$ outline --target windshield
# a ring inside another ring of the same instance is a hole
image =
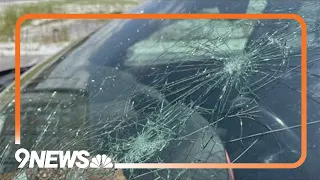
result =
[[[1,151],[0,171],[4,174],[16,170],[18,165],[14,158],[14,152],[21,147],[31,150],[87,150],[92,157],[98,154],[109,154],[115,162],[132,163],[154,162],[179,163],[187,162],[236,163],[295,163],[300,157],[301,148],[300,127],[301,123],[300,104],[301,65],[300,46],[300,24],[291,20],[155,20],[114,20],[67,53],[60,57],[28,82],[21,91],[21,145],[14,145],[14,101],[0,111]],[[308,123],[308,158],[303,166],[292,170],[240,170],[216,169],[164,169],[122,170],[126,179],[212,179],[231,180],[235,174],[235,179],[285,179],[285,177],[302,179],[316,177],[319,154],[319,125],[320,119],[319,102],[318,21],[320,6],[317,1],[248,0],[215,2],[186,0],[172,1],[159,0],[147,2],[133,11],[137,13],[296,13],[302,15],[308,23]],[[85,179],[91,172],[81,169],[63,170],[68,179]],[[109,176],[110,172],[102,172],[97,172],[103,177]],[[35,177],[37,173],[31,170],[27,176]]]

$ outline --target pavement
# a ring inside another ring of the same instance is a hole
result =
[[[54,44],[49,44],[43,45],[39,43],[21,43],[21,68],[28,67],[29,67],[43,60],[47,59],[62,49],[70,44],[69,42],[64,42],[66,43]],[[0,68],[0,72],[3,71],[14,69],[15,56],[14,51],[15,53],[14,43],[0,43],[0,60],[1,64]]]
[[[21,67],[27,67],[31,65],[47,59],[66,47],[73,42],[84,37],[100,27],[107,22],[89,21],[77,21],[69,22],[60,22],[49,24],[51,25],[39,26],[27,27],[22,30],[21,37],[22,42],[20,43],[21,47]],[[14,69],[15,46],[14,42],[0,42],[0,72],[7,70]],[[63,29],[66,28],[68,32],[68,41],[57,43],[40,43],[32,42],[32,40],[40,40],[40,38],[47,36],[51,38],[53,30],[61,30]]]

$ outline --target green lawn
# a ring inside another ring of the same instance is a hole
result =
[[[18,18],[24,14],[33,13],[69,13],[63,11],[62,7],[69,4],[86,5],[97,5],[106,6],[118,4],[123,5],[137,5],[137,2],[132,1],[128,0],[89,0],[91,1],[85,0],[66,0],[62,1],[50,1],[20,5],[14,5],[10,6],[3,11],[0,15],[0,41],[6,40],[10,37],[13,37],[14,33],[15,24]],[[26,21],[23,26],[30,24],[30,21]],[[115,13],[121,13],[120,11]],[[97,13],[102,13],[101,11]]]
[[[99,4],[104,5],[102,4],[111,5],[118,4],[127,5],[125,4],[130,5],[137,5],[137,2],[128,0],[88,0],[90,1],[86,0],[77,0],[76,3],[79,4]],[[74,4],[75,0],[64,0],[64,3],[69,4]]]

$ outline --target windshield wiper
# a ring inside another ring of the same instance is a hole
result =
[[[23,93],[59,93],[76,94],[85,94],[88,92],[84,89],[80,89],[64,88],[41,88],[37,89],[33,88],[27,88],[23,90]]]
[[[14,81],[15,77],[15,73],[14,69],[9,69],[11,70],[0,71],[0,92],[2,92],[8,85]],[[20,73],[21,71],[21,75],[22,74],[31,68],[32,67],[24,67],[26,68],[21,68]]]

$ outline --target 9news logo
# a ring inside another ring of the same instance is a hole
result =
[[[23,168],[29,163],[28,168],[34,168],[36,163],[38,168],[71,168],[76,167],[84,169],[91,168],[104,168],[109,169],[114,168],[114,163],[111,158],[104,154],[101,155],[99,154],[92,158],[90,158],[90,154],[86,151],[83,150],[79,151],[65,151],[67,152],[59,151],[41,151],[38,155],[38,151],[33,151],[29,152],[28,150],[22,148],[16,151],[15,155],[15,159],[20,163],[18,168]],[[20,156],[23,155],[23,157]]]

